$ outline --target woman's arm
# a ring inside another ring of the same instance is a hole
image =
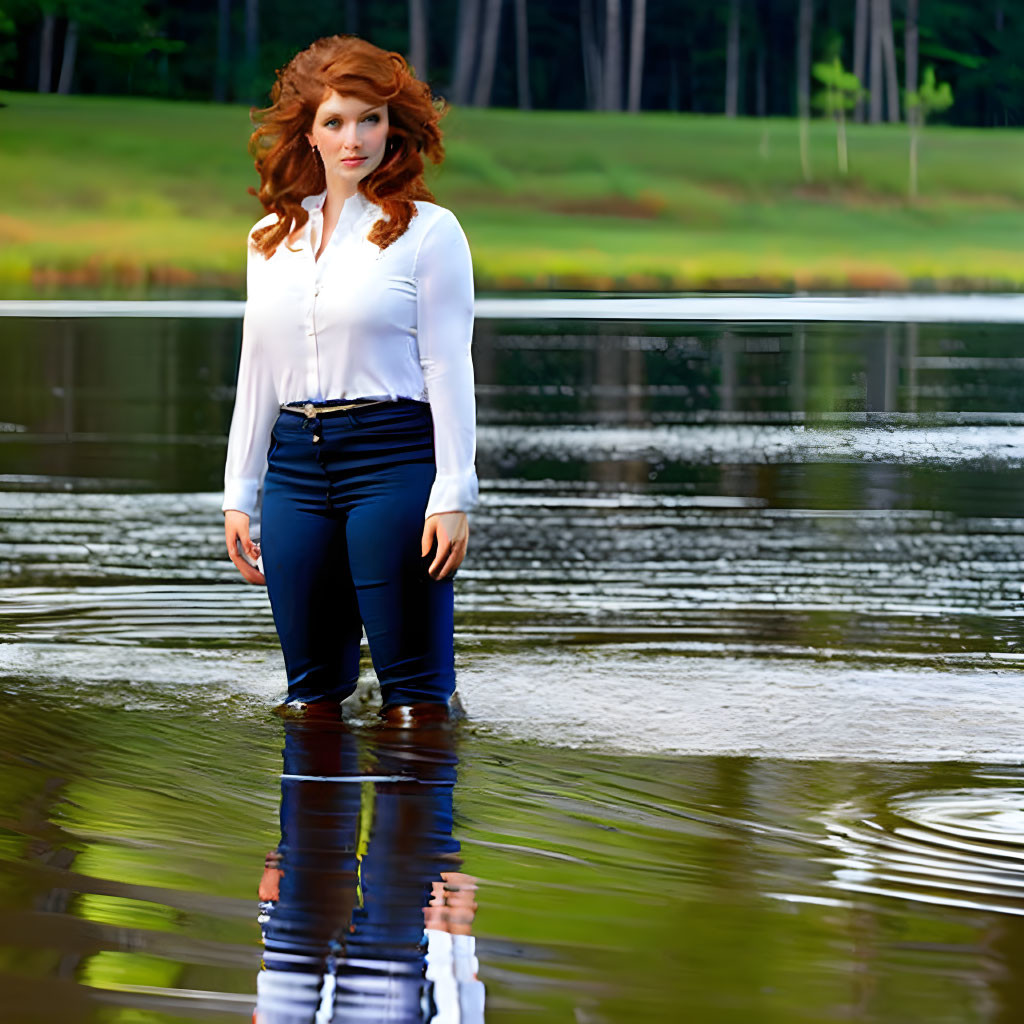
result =
[[[222,509],[225,513],[225,539],[230,558],[247,581],[261,584],[265,582],[263,575],[242,557],[242,552],[254,562],[259,558],[259,550],[249,537],[249,521],[257,506],[259,492],[266,470],[266,457],[271,429],[279,411],[279,405],[270,366],[258,343],[248,306],[243,321],[242,342],[235,401],[228,441]],[[252,261],[263,257],[249,250],[250,290]]]
[[[428,571],[437,579],[453,573],[464,557],[468,535],[467,512],[477,503],[478,483],[475,469],[476,437],[474,378],[471,351],[474,303],[473,269],[468,242],[453,213],[445,210],[426,231],[416,258],[418,351],[434,423],[436,475],[425,512],[423,555],[428,554],[436,538],[438,551]]]

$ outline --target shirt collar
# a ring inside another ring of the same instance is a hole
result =
[[[315,210],[321,211],[327,195],[326,189],[318,194],[307,196],[301,202],[302,208],[311,213]]]
[[[350,200],[346,200],[342,212],[342,219],[348,220],[352,217],[364,214],[372,209],[377,210],[376,204],[373,203],[358,190]],[[305,197],[300,204],[307,212],[322,211],[327,195],[326,189],[319,193]]]

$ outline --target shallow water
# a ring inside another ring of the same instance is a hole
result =
[[[512,1019],[527,1009],[540,1019],[663,1020],[684,1008],[698,1020],[1018,1020],[1024,1004],[1018,964],[1024,934],[1021,817],[1024,793],[1020,771],[971,765],[801,762],[731,757],[647,757],[558,749],[464,729],[459,739],[454,828],[462,863],[445,865],[477,879],[475,933],[489,1021]],[[138,1020],[241,1019],[251,1012],[260,958],[254,895],[266,852],[277,844],[281,724],[249,695],[183,707],[180,688],[136,687],[139,707],[105,706],[54,686],[45,697],[8,683],[2,719],[5,801],[3,865],[5,1020]],[[423,860],[441,843],[426,835],[414,849]]]
[[[330,998],[370,1019],[418,1019],[420,990],[394,982],[391,1018],[380,1012],[380,965],[406,963],[424,922],[437,924],[428,998],[478,998],[447,931],[472,931],[489,1022],[529,1013],[538,1020],[1018,1021],[1024,1009],[1024,772],[1021,767],[1021,567],[1024,562],[1018,365],[1009,328],[624,328],[490,326],[477,340],[483,501],[473,520],[472,557],[458,575],[459,692],[468,714],[453,740],[411,750],[374,731],[369,667],[345,730],[311,731],[283,765],[284,724],[269,711],[281,695],[282,669],[264,593],[238,583],[221,555],[217,483],[233,358],[229,326],[151,326],[143,349],[126,324],[50,325],[29,346],[30,328],[18,321],[0,342],[22,382],[2,384],[10,429],[0,435],[0,788],[0,914],[4,1020],[79,1022],[249,1019],[262,955],[256,892],[267,852],[279,846],[282,791],[293,822],[286,859],[316,898],[294,917],[284,896],[262,925],[334,930],[373,967],[348,970]],[[325,1005],[321,974],[297,971],[307,1000],[305,1020]]]

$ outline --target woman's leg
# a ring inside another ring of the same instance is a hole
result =
[[[358,680],[362,627],[348,563],[344,513],[329,504],[327,475],[317,460],[310,432],[301,430],[301,419],[284,415],[275,428],[269,456],[263,503],[261,545],[269,598],[286,665],[289,700],[313,702],[323,699],[342,700],[353,692]]]
[[[414,463],[389,466],[374,473],[374,483],[350,509],[346,528],[349,562],[374,666],[380,684],[384,707],[425,703],[448,704],[455,687],[453,639],[453,580],[433,581],[426,572],[430,559],[420,555],[426,503],[435,472],[433,464]]]
[[[426,403],[403,401],[359,410],[353,414],[324,421],[323,442],[319,456],[330,480],[334,507],[346,514],[347,561],[385,706],[427,703],[446,705],[454,691],[453,614],[452,580],[433,581],[426,572],[429,562],[420,555],[425,510],[435,475],[432,419]]]

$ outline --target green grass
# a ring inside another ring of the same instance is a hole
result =
[[[458,109],[446,119],[448,161],[427,177],[439,200],[458,214],[472,245],[478,288],[718,289],[787,290],[942,288],[1020,289],[1024,283],[1024,131],[927,128],[921,149],[921,198],[913,205],[906,200],[906,131],[900,126],[850,126],[850,175],[837,173],[833,126],[820,120],[811,124],[812,182],[804,183],[799,169],[796,122],[656,113],[640,115]],[[250,128],[246,108],[127,99],[0,94],[0,292],[15,296],[74,291],[91,294],[242,293],[245,233],[262,211],[245,189],[257,182],[245,147]]]

